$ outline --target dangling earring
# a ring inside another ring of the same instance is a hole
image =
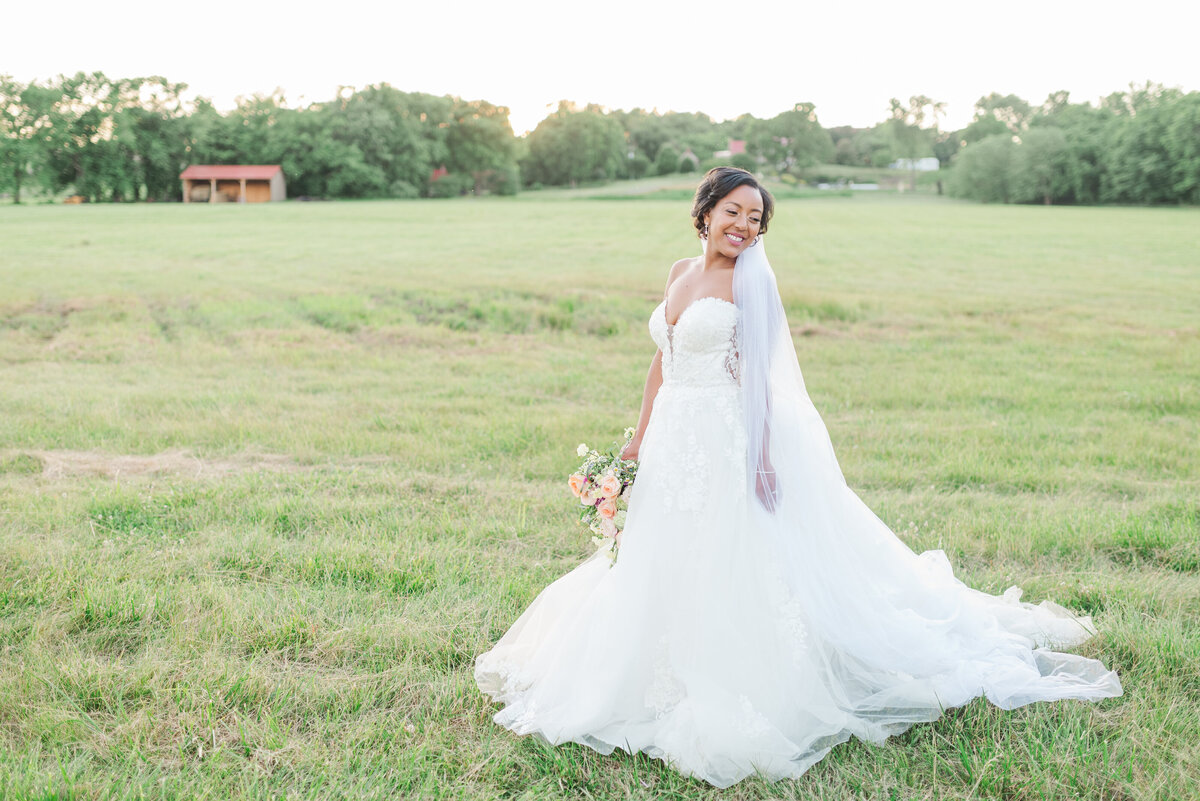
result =
[[[761,237],[761,233],[760,235],[756,235],[755,239],[752,241],[751,246],[752,247],[760,243]]]
[[[708,225],[704,224],[701,234],[702,239],[707,239],[708,235]]]

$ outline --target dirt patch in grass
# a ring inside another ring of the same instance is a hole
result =
[[[831,328],[814,323],[803,324],[791,326],[790,329],[793,338],[820,336],[840,336],[841,332]]]
[[[27,465],[36,459],[41,465],[40,471],[20,470],[25,473],[38,472],[44,477],[57,478],[80,476],[102,476],[112,478],[146,475],[176,475],[197,478],[217,477],[244,472],[294,472],[304,468],[285,455],[254,453],[239,454],[222,458],[202,458],[185,449],[174,449],[151,455],[130,455],[74,450],[34,450],[0,453],[0,464],[10,463]]]

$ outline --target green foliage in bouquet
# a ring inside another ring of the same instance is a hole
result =
[[[582,442],[577,449],[577,455],[583,458],[582,465],[568,478],[568,485],[583,507],[579,519],[592,533],[592,539],[598,549],[606,550],[611,560],[615,562],[626,515],[626,492],[633,484],[638,466],[638,461],[622,459],[620,454],[632,439],[634,428],[626,428],[623,441],[616,442],[605,451],[590,449]]]

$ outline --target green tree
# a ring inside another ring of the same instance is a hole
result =
[[[1012,174],[1010,181],[1011,200],[1015,202],[1041,202],[1047,205],[1066,196],[1069,192],[1070,183],[1066,165],[1068,157],[1067,137],[1061,129],[1054,127],[1032,127],[1021,135],[1019,144],[1013,153]]]
[[[624,132],[619,122],[604,115],[598,107],[590,106],[580,111],[566,101],[562,101],[557,111],[542,121],[528,137],[528,152],[521,165],[522,174],[528,182],[552,185],[575,184],[580,181],[611,180],[622,167],[623,160],[627,158]]]
[[[620,123],[627,135],[628,141],[635,153],[643,155],[651,164],[657,157],[659,148],[670,140],[670,135],[659,114],[636,108],[629,111],[618,110],[609,116]]]
[[[1019,133],[1027,127],[1032,116],[1032,110],[1029,103],[1015,94],[1001,95],[997,93],[992,93],[979,99],[975,104],[976,112],[976,119],[990,117],[1004,124],[1007,129],[1013,133]]]
[[[981,141],[992,136],[1008,134],[1012,133],[1007,125],[1002,121],[990,115],[981,115],[977,113],[974,119],[960,133],[960,144],[965,146],[972,143]]]
[[[680,158],[678,153],[671,145],[667,145],[660,148],[656,162],[656,174],[661,175],[666,175],[675,173],[679,171]]]
[[[1010,185],[1014,145],[1011,134],[997,134],[981,141],[967,145],[957,156],[950,178],[949,190],[952,195],[987,202],[1009,202],[1012,193]]]
[[[894,145],[894,151],[897,155],[910,161],[911,171],[911,187],[915,192],[917,180],[916,159],[933,154],[933,142],[937,134],[937,120],[944,114],[945,104],[922,95],[911,96],[907,105],[895,98],[890,99],[889,119],[887,123]],[[928,120],[932,120],[932,126],[928,129],[921,126]]]
[[[635,154],[641,154],[657,165],[660,150],[668,144],[677,155],[691,149],[701,161],[706,155],[725,148],[728,141],[727,132],[706,115],[699,113],[668,112],[663,114],[636,108],[630,111],[619,110],[606,115],[620,123],[626,132],[628,145]]]
[[[172,84],[160,76],[135,79],[138,100],[115,110],[113,122],[113,138],[117,143],[124,163],[123,170],[127,173],[134,188],[132,197],[159,201],[179,198],[181,190],[178,176],[187,163],[187,126],[181,94],[187,87],[182,84]]]
[[[215,107],[210,99],[201,97],[194,102],[192,111],[187,117],[185,128],[186,138],[185,153],[188,164],[225,164],[239,162],[241,158],[235,139],[237,121],[231,116],[222,115]],[[288,181],[292,180],[289,172]]]
[[[27,84],[20,83],[8,76],[0,76],[0,189],[11,189],[15,203],[20,203],[22,189],[31,181],[38,181],[39,176],[43,176],[47,155],[47,140],[51,126],[51,111],[58,95],[53,89],[34,82]]]
[[[339,100],[326,104],[314,104],[303,110],[281,113],[272,131],[272,140],[275,149],[265,154],[268,163],[280,163],[287,178],[289,195],[300,197],[358,197],[373,196],[416,197],[422,192],[419,186],[400,178],[390,181],[379,166],[368,163],[358,143],[354,141],[354,131],[346,130],[349,121],[342,114]]]
[[[1195,160],[1197,127],[1193,102],[1179,90],[1148,83],[1140,87],[1132,84],[1130,92],[1107,97],[1101,105],[1116,115],[1104,156],[1101,189],[1101,201],[1147,204],[1176,203],[1195,196],[1196,166]]]
[[[722,146],[716,149],[724,149],[728,144],[729,140],[747,140],[751,130],[760,120],[749,114],[743,114],[736,118],[716,123],[714,127],[718,135],[718,143]]]
[[[704,158],[710,157],[713,152],[724,149],[727,145],[727,140],[715,126],[711,118],[702,113],[668,112],[661,116],[661,125],[667,135],[668,139],[680,154],[690,150]]]
[[[758,167],[757,161],[751,156],[745,153],[739,153],[733,155],[730,160],[730,165],[753,173],[757,171]]]
[[[1030,130],[1046,127],[1059,129],[1064,133],[1065,148],[1063,164],[1065,186],[1060,201],[1068,203],[1099,203],[1101,189],[1102,163],[1115,118],[1111,113],[1085,103],[1071,104],[1068,92],[1055,92],[1050,95],[1030,123]]]
[[[896,155],[894,149],[895,143],[887,124],[884,122],[863,131],[855,137],[855,145],[863,156],[863,162],[866,166],[877,167],[885,167],[896,160]]]
[[[1200,92],[1193,91],[1179,98],[1172,104],[1164,135],[1166,151],[1172,165],[1170,173],[1171,188],[1179,202],[1200,204]]]
[[[355,185],[340,177],[332,178],[331,191],[341,196],[386,196],[393,185],[409,184],[427,193],[431,174],[436,167],[447,164],[449,152],[446,142],[453,119],[453,99],[418,93],[405,93],[385,83],[366,87],[346,97],[340,97],[331,110],[333,137],[362,153],[364,169]]]
[[[448,166],[451,171],[464,173],[472,177],[476,194],[484,192],[500,173],[516,168],[515,151],[515,139],[508,119],[509,109],[482,101],[455,101],[452,112],[453,121],[447,135]]]
[[[757,121],[750,125],[747,134],[747,151],[753,156],[762,156],[777,174],[793,171],[800,172],[813,165],[831,160],[834,154],[834,146],[829,132],[820,126],[813,103],[797,103],[792,109],[765,121]]]
[[[138,106],[139,79],[110,79],[101,72],[85,73],[81,72],[69,77],[61,76],[50,84],[57,95],[50,110],[50,131],[46,138],[49,187],[55,191],[69,188],[93,200],[136,200],[139,192],[135,174],[129,169],[130,152],[126,143],[114,138],[117,117],[122,111]]]
[[[642,152],[636,152],[632,158],[627,159],[627,165],[629,177],[633,179],[641,178],[649,174],[652,163]]]
[[[828,130],[834,145],[833,163],[851,166],[865,166],[863,154],[859,150],[856,144],[857,137],[864,129],[855,128],[851,126],[837,126]]]
[[[1032,110],[1028,102],[1013,94],[1005,95],[992,93],[979,99],[975,105],[975,113],[972,121],[961,133],[960,142],[964,144],[981,141],[989,137],[1005,133],[1018,134],[1028,126],[1033,116]]]
[[[935,136],[932,147],[934,156],[938,158],[940,169],[949,167],[962,145],[960,132],[953,132],[939,131]]]

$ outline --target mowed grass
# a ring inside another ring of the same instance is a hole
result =
[[[1098,704],[1067,702],[1002,712],[979,700],[877,747],[847,742],[796,782],[747,781],[722,793],[651,760],[517,738],[490,722],[495,707],[473,686],[472,665],[546,585],[589,553],[563,482],[579,441],[603,445],[634,421],[652,345],[644,327],[672,261],[697,252],[686,201],[540,199],[533,194],[515,200],[218,206],[2,207],[0,225],[0,796],[15,798],[217,798],[240,797],[1123,799],[1200,797],[1200,217],[1196,210],[987,207],[948,202],[845,198],[782,201],[767,238],[810,392],[829,428],[848,482],[914,549],[944,548],[966,583],[993,593],[1019,583],[1028,601],[1049,598],[1094,618],[1102,633],[1080,649],[1121,672],[1125,696]]]

